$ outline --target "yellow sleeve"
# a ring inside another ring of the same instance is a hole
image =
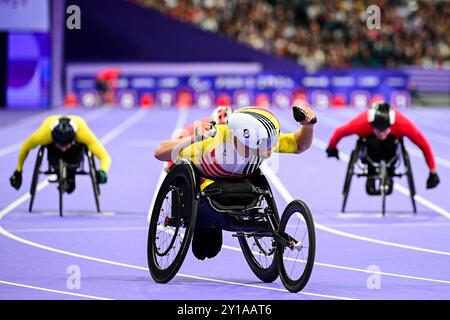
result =
[[[295,137],[295,133],[284,134],[282,133],[281,132],[278,143],[275,147],[274,152],[283,153],[294,153],[297,149],[297,143]]]
[[[76,141],[83,144],[87,146],[87,147],[100,161],[100,167],[103,171],[108,172],[111,164],[111,158],[110,156],[102,144],[88,126],[85,121],[85,120],[80,117],[76,116],[70,116],[76,123],[78,127],[77,135],[76,137]]]
[[[23,165],[29,153],[29,151],[35,148],[40,145],[46,145],[52,143],[51,128],[51,123],[57,120],[58,116],[51,116],[42,122],[41,126],[27,138],[23,144],[19,153],[18,161],[17,166],[17,171],[21,172],[23,168]]]
[[[205,151],[208,145],[208,140],[204,140],[197,142],[193,143],[185,148],[180,152],[179,157],[180,158],[186,159],[192,162],[193,164],[198,165],[203,155],[207,151]]]

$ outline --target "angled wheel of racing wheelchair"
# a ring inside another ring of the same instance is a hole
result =
[[[362,139],[358,139],[355,149],[352,151],[348,165],[344,184],[343,191],[343,195],[344,197],[341,212],[345,212],[345,210],[347,202],[350,189],[351,183],[354,173],[354,167],[358,159],[360,153],[363,147],[364,143]]]
[[[101,213],[100,204],[100,199],[99,201],[100,193],[100,189],[99,184],[97,180],[96,170],[96,166],[94,158],[92,153],[85,147],[84,152],[88,160],[89,168],[89,176],[90,176],[93,188],[95,201],[97,212]]]
[[[29,211],[31,214],[33,207],[34,201],[36,193],[38,182],[40,171],[40,169],[44,155],[45,147],[41,146],[38,151],[38,153],[34,168],[33,173],[30,191],[30,196]]]
[[[277,240],[278,244],[278,253],[277,258],[279,272],[281,280],[285,287],[291,292],[299,292],[305,287],[309,280],[314,266],[316,245],[315,230],[314,224],[311,212],[306,203],[300,200],[294,200],[288,204],[282,215],[278,233],[281,238]]]
[[[250,232],[239,235],[238,237],[239,243],[245,258],[249,266],[255,275],[262,281],[268,283],[275,281],[279,275],[277,260],[278,253],[276,243],[274,240],[272,233],[256,232]],[[268,222],[278,225],[280,221],[277,208],[270,185],[264,175],[255,175],[254,181],[261,190],[266,190],[267,192],[261,196],[257,204],[264,213],[265,219]],[[253,214],[252,219],[258,219],[258,217]],[[261,216],[260,221],[265,220]]]
[[[161,283],[167,283],[174,277],[180,268],[184,260],[190,246],[196,221],[198,200],[198,193],[197,178],[193,167],[187,160],[178,160],[168,173],[159,190],[152,211],[148,235],[147,246],[147,258],[150,274],[155,281]]]
[[[411,164],[408,152],[407,151],[402,138],[400,141],[400,143],[402,155],[406,169],[406,172],[408,183],[410,193],[410,197],[412,204],[413,208],[413,212],[416,214],[417,213],[417,209],[415,199],[416,191],[414,181]]]

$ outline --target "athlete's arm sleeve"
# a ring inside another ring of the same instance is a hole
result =
[[[294,133],[285,134],[281,133],[279,139],[278,143],[274,150],[274,152],[283,153],[295,153],[297,149],[297,143],[295,137],[295,133],[293,132]]]
[[[208,144],[210,139],[193,143],[180,151],[178,159],[179,158],[181,158],[186,159],[190,161],[194,164],[199,164]]]
[[[361,127],[368,124],[361,120],[363,115],[360,115],[349,122],[337,128],[334,132],[328,144],[328,148],[333,149],[337,148],[337,146],[340,140],[345,137],[350,135],[357,134],[364,128]]]
[[[46,145],[52,142],[50,122],[53,119],[47,118],[36,131],[31,134],[24,142],[19,153],[18,161],[17,166],[17,171],[21,172],[23,168],[23,165],[29,153],[29,151],[35,148],[39,145]]]
[[[425,137],[422,133],[412,122],[405,118],[405,121],[403,129],[407,137],[422,150],[427,164],[430,170],[435,170],[436,168],[434,156],[431,147],[429,143]]]
[[[78,126],[77,137],[77,141],[85,145],[100,161],[100,167],[103,171],[108,172],[111,165],[111,158],[110,156],[102,144],[91,130],[83,119],[77,117],[76,122]]]

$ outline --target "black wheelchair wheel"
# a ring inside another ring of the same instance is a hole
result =
[[[343,193],[344,197],[341,212],[345,212],[345,210],[348,198],[349,193],[354,171],[354,166],[358,158],[360,149],[360,142],[358,141],[355,149],[352,151],[348,165],[343,189]]]
[[[150,222],[147,246],[147,257],[150,274],[155,281],[161,283],[167,283],[174,277],[180,268],[188,251],[191,242],[196,221],[197,209],[197,187],[193,169],[188,163],[178,163],[170,170],[162,184],[155,201]]]
[[[93,156],[91,152],[86,150],[85,152],[88,160],[89,168],[89,173],[91,180],[93,188],[95,201],[97,212],[101,213],[99,196],[100,194],[100,190],[96,174],[96,169],[95,162]]]
[[[273,237],[271,236],[252,235],[252,236],[239,237],[239,243],[245,258],[249,266],[255,275],[263,282],[270,283],[276,280],[279,274],[278,270],[277,259],[278,252],[274,243]],[[270,208],[274,215],[276,221],[279,223],[279,217],[275,202],[273,198],[267,196],[263,198],[261,206],[265,208]]]
[[[312,215],[307,205],[303,202],[299,200],[294,200],[287,206],[282,215],[279,230],[280,233],[284,233],[291,241],[289,246],[278,244],[278,267],[282,284],[291,292],[299,292],[305,287],[309,280],[314,266],[316,242],[315,235],[315,230]]]
[[[58,183],[59,203],[59,213],[60,217],[63,217],[63,195],[65,190],[66,178],[66,167],[65,162],[61,159],[59,159],[58,170]]]
[[[34,201],[36,193],[39,176],[39,173],[43,158],[44,154],[45,147],[40,147],[37,157],[33,173],[30,191],[30,196],[29,211],[31,214],[33,207]]]
[[[405,147],[403,141],[401,141],[402,154],[404,162],[406,168],[406,172],[408,183],[410,193],[410,197],[412,204],[414,213],[417,213],[417,209],[415,199],[416,192],[415,187],[411,164],[408,152],[407,152]]]
[[[387,184],[386,177],[384,174],[381,179],[380,184],[382,200],[382,215],[384,218],[386,211],[386,204],[387,188]]]

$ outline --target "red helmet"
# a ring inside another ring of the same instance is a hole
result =
[[[231,107],[229,106],[218,106],[214,111],[212,115],[211,116],[212,121],[215,121],[217,125],[218,124],[226,124],[229,116],[230,116],[233,111]]]

